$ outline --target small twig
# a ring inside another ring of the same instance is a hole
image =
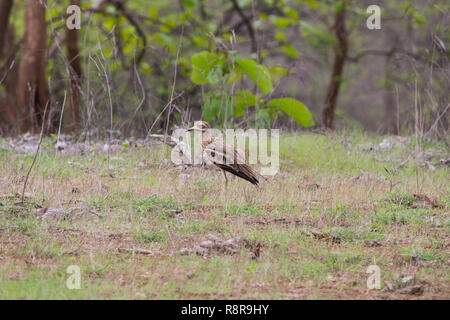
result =
[[[10,71],[14,67],[15,61],[16,60],[13,60],[10,65],[5,72],[3,76],[0,80],[0,84],[2,83],[7,76]]]
[[[46,115],[47,109],[49,103],[48,101],[44,110],[44,114],[42,123],[41,128],[40,137],[38,145],[34,156],[33,161],[28,171],[24,184],[22,194],[22,202],[24,202],[25,196],[25,192],[29,176],[33,167],[35,163],[39,152],[43,137],[43,132],[45,124]]]
[[[180,141],[176,141],[172,136],[157,134],[151,134],[146,137],[149,138],[158,140],[161,142],[171,147],[175,147],[179,142]]]
[[[167,103],[163,109],[158,115],[155,119],[155,120],[149,130],[148,129],[147,138],[150,134],[150,133],[157,122],[168,107],[171,106],[172,102],[176,100],[183,95],[183,92],[181,92]]]
[[[174,69],[174,74],[172,87],[167,116],[167,121],[165,129],[165,134],[167,137],[170,118],[170,117],[172,110],[172,106],[175,89],[175,87],[177,79],[177,71],[179,56],[181,49],[182,45],[182,41],[184,33],[184,26],[182,26],[182,29],[181,34],[179,40],[177,52]]]
[[[134,62],[138,65],[139,65],[141,61],[145,54],[146,50],[147,42],[145,34],[138,22],[135,18],[133,14],[128,10],[123,2],[117,1],[112,1],[111,3],[115,5],[118,10],[122,12],[125,17],[129,22],[135,29],[142,41],[142,47]]]
[[[64,93],[64,98],[62,108],[59,124],[57,140],[57,144],[59,141],[60,135],[62,122],[63,118],[64,111],[66,99],[66,90]]]
[[[425,137],[429,135],[432,130],[436,127],[440,120],[447,112],[450,106],[450,104],[448,104],[445,109],[441,114],[438,114],[438,116],[434,123],[433,124],[427,132],[425,133]]]
[[[248,18],[243,11],[236,0],[231,0],[233,7],[239,15],[247,27],[248,32],[251,39],[251,49],[252,53],[257,52],[257,43],[254,30],[252,25],[251,18]]]
[[[127,132],[128,131],[132,123],[132,122],[136,115],[143,105],[146,99],[147,93],[146,95],[146,90],[139,75],[139,72],[135,63],[134,65],[134,71],[142,92],[142,98],[139,104],[135,110],[133,115],[131,119],[129,120],[129,124],[127,128]]]

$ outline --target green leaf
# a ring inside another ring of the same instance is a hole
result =
[[[333,10],[336,12],[339,11],[341,11],[343,7],[343,1],[341,0],[337,0],[334,4]]]
[[[230,84],[234,82],[239,82],[242,77],[242,72],[240,71],[231,70],[229,74],[226,79],[226,82]]]
[[[225,114],[229,119],[233,115],[232,112],[233,112],[231,104],[229,99],[225,99],[214,97],[208,97],[205,101],[203,108],[202,117],[206,121],[210,122],[220,120],[218,121],[223,121],[225,118]]]
[[[199,84],[208,83],[208,78],[209,74],[214,67],[218,62],[217,56],[213,53],[207,51],[203,51],[193,55],[191,58],[192,67],[193,67],[191,75],[191,81],[195,83],[195,84]]]
[[[273,89],[270,73],[267,68],[262,65],[257,64],[254,60],[247,59],[236,60],[236,65],[243,71],[248,74],[251,79],[255,82],[260,90],[265,94],[270,93]]]
[[[420,27],[424,27],[427,23],[427,20],[425,16],[421,14],[417,11],[416,11],[412,13],[415,23],[415,25],[420,28]]]
[[[304,1],[306,5],[310,6],[311,8],[316,9],[318,8],[318,1],[316,0],[306,0]]]
[[[276,80],[276,81],[285,76],[288,74],[288,70],[279,66],[274,66],[276,67],[269,68],[269,71],[271,75],[272,79]]]
[[[190,8],[190,9],[195,7],[196,3],[196,1],[194,0],[183,0],[183,5],[188,8]]]
[[[268,110],[264,108],[260,108],[257,113],[257,119],[259,126],[266,127],[270,127],[271,117]]]
[[[165,46],[171,51],[174,51],[175,47],[175,42],[173,38],[168,35],[164,33],[155,33],[153,36],[156,41]]]
[[[158,12],[158,8],[150,8],[149,11],[149,17],[154,19],[158,19],[159,17]]]
[[[298,14],[297,11],[292,8],[288,7],[287,7],[283,10],[286,15],[295,21],[297,21],[299,17],[298,18]]]
[[[211,122],[215,120],[217,117],[220,111],[220,100],[215,98],[210,98],[208,97],[205,101],[203,108],[202,117],[205,121]]]
[[[291,45],[287,44],[282,46],[283,49],[288,56],[293,58],[296,59],[298,58],[298,54],[297,50]]]
[[[219,83],[221,75],[220,74],[220,70],[217,69],[219,68],[214,68],[208,75],[206,80],[207,80],[206,82],[213,84]]]
[[[242,8],[244,8],[248,6],[252,3],[252,0],[240,0],[239,2],[239,6]]]
[[[274,38],[279,41],[286,41],[286,34],[282,32],[279,32],[275,34]]]
[[[291,98],[283,98],[279,99],[272,99],[268,105],[279,109],[287,114],[291,117],[297,122],[301,125],[305,127],[309,127],[314,125],[314,122],[312,118],[312,115],[306,106],[302,103],[295,99]]]
[[[146,73],[149,74],[151,72],[152,68],[147,62],[142,62],[140,66],[141,70]]]
[[[105,57],[109,57],[107,58],[111,57],[112,53],[112,49],[108,48],[106,48],[105,50],[104,48],[104,53]]]
[[[260,98],[255,96],[252,92],[245,90],[239,90],[234,97],[234,100],[233,113],[235,117],[239,117],[245,114],[245,109],[248,107],[256,105],[260,100]]]
[[[291,19],[283,17],[277,17],[272,19],[273,23],[278,27],[282,27],[281,28],[289,26],[289,25],[293,24],[293,21]]]
[[[103,25],[105,29],[109,31],[112,30],[116,23],[116,20],[112,18],[108,18],[104,20]]]
[[[175,14],[170,14],[166,16],[162,19],[162,21],[165,25],[171,29],[177,26],[177,24],[179,21],[179,17]]]
[[[208,43],[207,38],[200,36],[193,36],[193,40],[194,44],[198,46],[199,47],[207,47]]]
[[[334,42],[334,37],[331,32],[327,29],[322,28],[318,26],[311,24],[305,21],[300,21],[300,29],[302,33],[307,39],[313,41],[311,42],[317,45],[321,42],[325,42],[329,44],[333,44]]]

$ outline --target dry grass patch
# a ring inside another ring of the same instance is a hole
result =
[[[228,191],[224,190],[221,172],[211,170],[176,167],[167,162],[170,150],[161,146],[124,148],[110,155],[97,152],[80,155],[56,153],[50,146],[43,149],[31,174],[26,191],[28,195],[22,203],[21,196],[25,176],[33,157],[0,149],[0,298],[87,298],[175,299],[180,298],[202,299],[221,298],[227,299],[260,298],[279,299],[330,298],[390,299],[449,298],[449,203],[448,166],[438,166],[433,171],[412,160],[403,163],[414,151],[414,145],[397,146],[389,154],[368,149],[379,139],[354,134],[347,137],[352,143],[342,143],[344,136],[330,135],[285,135],[281,142],[281,171],[257,189],[241,180],[231,179]],[[65,285],[68,265],[81,266],[82,285],[80,290],[68,290]],[[367,267],[374,264],[381,268],[381,290],[367,290]],[[209,254],[183,254],[183,249],[202,245]],[[224,250],[220,249],[224,241],[240,238],[244,242]],[[445,155],[448,151],[437,143],[431,146]],[[414,194],[426,195],[431,201],[419,200]],[[404,165],[389,174],[400,163]]]

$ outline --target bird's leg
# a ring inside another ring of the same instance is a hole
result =
[[[225,216],[229,215],[228,214],[228,202],[227,197],[228,199],[227,195],[228,191],[227,193],[228,187],[228,179],[225,171],[222,171],[225,179],[225,188],[224,192],[225,202]]]
[[[228,179],[226,175],[226,172],[224,171],[222,171],[225,179],[225,190],[227,190],[228,186]]]

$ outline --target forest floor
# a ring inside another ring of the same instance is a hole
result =
[[[0,144],[0,299],[311,299],[450,299],[450,192],[448,163],[439,160],[449,158],[449,148],[437,142],[422,142],[418,150],[413,138],[370,136],[359,133],[283,134],[280,144],[280,173],[264,182],[259,190],[241,179],[230,179],[229,189],[224,192],[222,172],[197,168],[174,167],[170,161],[170,148],[163,145],[143,146],[139,144],[119,143],[107,152],[95,145],[85,152],[63,152],[55,150],[53,138],[46,138],[27,181],[25,196],[22,200],[23,187],[34,156],[34,150],[13,150],[4,138]],[[70,265],[80,266],[81,288],[70,290],[66,285],[71,276],[67,271]],[[380,268],[381,288],[368,289],[367,282],[373,265]]]

